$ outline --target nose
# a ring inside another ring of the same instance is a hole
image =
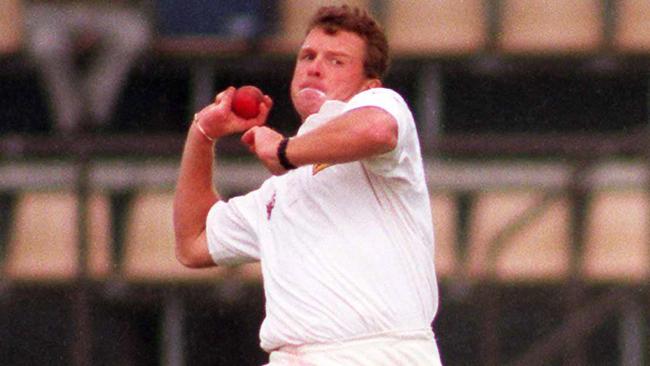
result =
[[[320,77],[322,73],[322,63],[321,59],[318,57],[313,60],[313,61],[309,63],[307,70],[308,75],[311,76]]]

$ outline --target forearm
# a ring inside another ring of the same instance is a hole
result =
[[[388,113],[378,108],[370,107],[351,111],[306,134],[292,138],[287,148],[287,158],[296,166],[318,163],[341,163],[359,160],[391,151],[397,145],[397,123]]]
[[[205,138],[196,127],[196,125],[192,125],[189,130],[181,161],[180,170],[175,194],[173,214],[177,256],[184,264],[197,256],[197,242],[204,234],[207,215],[213,204],[218,201],[219,197],[213,186],[212,179],[213,175],[212,171],[214,158],[214,144]]]
[[[215,102],[207,106],[194,115],[194,120],[190,126],[182,157],[173,210],[177,259],[187,267],[207,267],[215,264],[208,249],[208,244],[206,236],[206,220],[211,207],[219,200],[219,196],[213,186],[213,178],[214,144],[215,140],[221,137],[245,131],[251,128],[265,123],[272,104],[271,98],[265,95],[260,105],[260,111],[257,117],[249,119],[244,119],[232,113],[232,99],[235,91],[234,87],[230,87],[215,96]]]

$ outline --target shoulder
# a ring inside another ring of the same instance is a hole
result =
[[[344,112],[363,107],[377,107],[382,109],[394,116],[397,120],[407,119],[412,115],[409,107],[402,96],[394,90],[386,88],[372,88],[359,93],[350,99],[346,105]]]
[[[350,106],[354,106],[360,104],[367,104],[371,105],[384,103],[387,102],[394,103],[408,107],[403,97],[398,93],[392,89],[386,88],[372,88],[361,92],[352,97],[348,102],[346,108],[350,110]]]

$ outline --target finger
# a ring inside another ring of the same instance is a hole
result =
[[[265,123],[267,119],[270,112],[270,110],[272,106],[272,101],[271,104],[261,103],[260,106],[260,112],[258,116],[255,120],[257,122],[261,125]]]
[[[221,101],[226,109],[230,111],[232,107],[232,102],[235,92],[235,88],[231,86],[225,92]]]
[[[223,97],[223,96],[226,91],[227,90],[224,90],[217,94],[214,100],[214,101],[217,105]]]
[[[256,126],[263,126],[266,122],[269,112],[269,108],[264,104],[260,104],[260,112],[257,117],[251,119],[241,120],[240,122],[241,130],[247,130],[252,128]]]
[[[218,94],[217,95],[215,98],[215,103],[219,104],[224,98],[226,95],[231,94],[233,93],[235,88],[231,86],[230,86]]]
[[[254,152],[255,140],[255,131],[258,127],[253,127],[249,129],[242,135],[241,140],[252,152]]]
[[[271,97],[267,95],[264,95],[263,98],[263,103],[264,103],[271,109],[273,105],[273,101]]]

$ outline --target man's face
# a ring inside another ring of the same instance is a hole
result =
[[[312,114],[317,112],[326,100],[335,100],[346,101],[359,92],[377,85],[378,80],[366,78],[364,71],[365,43],[361,37],[354,33],[346,31],[339,31],[334,34],[328,34],[321,28],[313,28],[306,37],[299,52],[291,85],[291,97],[295,108],[303,120]]]

